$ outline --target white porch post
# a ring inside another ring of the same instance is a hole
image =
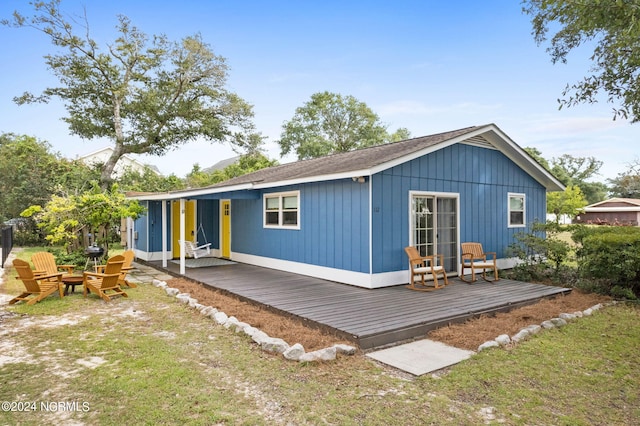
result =
[[[162,200],[162,217],[161,221],[162,231],[162,264],[163,268],[167,268],[167,209],[167,200]]]
[[[186,271],[185,268],[185,218],[186,214],[185,209],[185,199],[181,198],[180,201],[180,274],[184,276]]]

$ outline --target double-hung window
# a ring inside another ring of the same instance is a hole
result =
[[[525,207],[525,194],[515,193],[508,193],[508,227],[524,227],[526,222]]]
[[[299,218],[300,206],[299,202],[300,196],[299,191],[292,192],[264,194],[263,198],[264,212],[264,228],[300,229],[300,216]]]

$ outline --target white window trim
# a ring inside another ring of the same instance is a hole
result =
[[[267,193],[263,194],[263,228],[270,229],[277,229],[300,230],[300,190],[297,191],[281,192],[271,193]],[[283,225],[283,219],[282,198],[288,196],[296,196],[297,202],[297,225]],[[267,199],[270,198],[276,198],[276,196],[279,200],[278,205],[279,205],[278,214],[278,225],[268,225],[266,222],[267,211],[266,207]]]
[[[507,202],[507,210],[508,228],[521,228],[526,226],[526,194],[522,193],[508,193]],[[511,224],[511,207],[510,202],[511,198],[516,198],[514,197],[522,198],[523,202],[523,224]]]

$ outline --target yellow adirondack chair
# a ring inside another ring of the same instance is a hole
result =
[[[128,274],[133,269],[132,263],[134,259],[135,255],[134,250],[128,250],[122,253],[122,255],[124,258],[124,262],[119,276],[118,283],[121,287],[126,286],[131,288],[135,288],[138,286],[136,284],[129,281],[126,278]],[[106,265],[100,265],[95,268],[97,273],[105,273],[105,269]]]
[[[91,290],[104,300],[108,302],[115,296],[129,297],[121,288],[118,283],[122,267],[124,263],[124,256],[118,255],[110,258],[104,268],[104,273],[94,272],[83,272],[83,293],[85,298]]]
[[[37,276],[56,274],[62,270],[65,276],[68,275],[72,275],[75,267],[74,265],[57,265],[53,254],[49,252],[37,252],[32,255],[31,260],[35,268],[34,273]]]
[[[14,259],[13,265],[18,274],[18,278],[25,284],[26,291],[9,301],[9,304],[14,304],[20,301],[25,301],[28,305],[32,305],[40,301],[46,297],[58,291],[60,298],[64,296],[62,279],[63,273],[59,272],[54,274],[37,276],[35,275],[28,262],[20,259]]]

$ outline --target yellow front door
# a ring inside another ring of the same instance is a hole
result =
[[[226,200],[221,202],[222,218],[222,234],[221,243],[222,251],[221,255],[226,258],[230,258],[231,248],[231,214],[230,210],[231,205],[230,200]]]
[[[174,201],[172,204],[172,211],[171,215],[172,221],[172,258],[180,258],[180,246],[179,242],[180,236],[180,201]],[[196,200],[185,200],[185,239],[188,241],[195,241],[195,230],[196,232],[195,222]]]

